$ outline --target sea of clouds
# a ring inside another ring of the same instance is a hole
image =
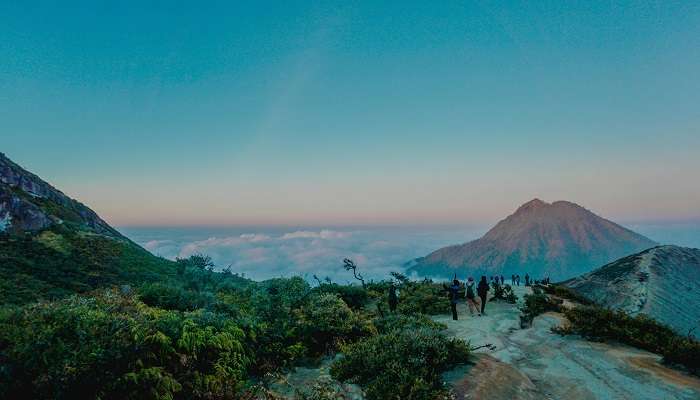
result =
[[[258,228],[124,228],[120,230],[152,253],[171,259],[200,253],[210,255],[220,270],[229,266],[232,270],[253,279],[260,280],[274,277],[299,275],[311,280],[314,274],[321,279],[328,277],[336,282],[345,283],[353,280],[352,275],[343,269],[343,258],[353,259],[367,279],[386,279],[391,271],[403,271],[406,262],[425,255],[443,246],[460,243],[477,238],[485,231],[483,227],[356,228],[300,229],[262,227]]]
[[[489,226],[455,227],[421,227],[368,228],[348,227],[316,228],[263,227],[246,227],[224,228],[219,227],[181,228],[166,227],[144,228],[121,228],[123,233],[153,253],[171,259],[199,253],[211,256],[219,269],[231,266],[232,270],[253,279],[260,280],[276,277],[302,276],[311,281],[316,274],[321,280],[329,276],[334,282],[345,283],[353,281],[353,276],[342,268],[344,258],[350,258],[356,263],[366,278],[377,280],[387,278],[392,271],[404,271],[406,263],[447,245],[462,243],[480,237]],[[661,224],[632,224],[626,225],[662,244],[674,244],[690,247],[700,247],[700,222],[692,221],[687,223]]]

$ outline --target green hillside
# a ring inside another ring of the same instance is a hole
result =
[[[97,288],[124,284],[137,285],[142,283],[168,279],[175,274],[175,262],[156,257],[128,240],[109,237],[85,231],[76,231],[61,225],[53,226],[35,234],[7,235],[0,239],[0,303],[20,304],[41,299],[57,299],[76,293],[83,293]]]

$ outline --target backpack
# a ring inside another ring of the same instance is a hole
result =
[[[474,285],[473,283],[468,285],[467,286],[466,298],[471,299],[473,299],[475,296],[474,291],[473,289]]]

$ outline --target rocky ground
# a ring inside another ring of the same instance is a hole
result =
[[[700,380],[662,365],[659,356],[626,346],[590,342],[574,337],[564,337],[551,333],[550,328],[563,322],[563,317],[555,312],[536,317],[531,328],[520,330],[518,306],[504,303],[488,303],[486,308],[487,316],[469,316],[466,306],[460,305],[460,319],[454,322],[449,315],[436,316],[435,320],[445,323],[451,335],[471,341],[472,346],[494,344],[496,349],[483,348],[478,350],[474,365],[467,366],[447,374],[446,379],[453,386],[457,399],[570,399],[700,399]],[[529,289],[521,286],[514,288],[520,300]]]
[[[549,313],[536,317],[531,328],[520,329],[518,305],[501,302],[487,303],[485,316],[470,316],[464,303],[459,305],[459,320],[454,322],[449,314],[434,316],[435,320],[446,324],[450,335],[470,341],[473,347],[494,345],[476,350],[473,363],[458,368],[446,374],[445,379],[451,387],[457,399],[519,400],[544,399],[580,400],[605,399],[655,400],[666,399],[700,399],[700,379],[669,368],[660,363],[660,356],[619,344],[594,343],[571,336],[563,337],[551,332],[550,328],[565,322],[561,314]],[[326,381],[336,385],[344,399],[362,399],[361,389],[354,385],[341,385],[330,378],[328,371],[329,359],[319,368],[300,368],[282,377],[272,385],[274,393],[292,399],[296,388],[308,389],[315,383]],[[521,286],[514,289],[520,300],[530,289]]]

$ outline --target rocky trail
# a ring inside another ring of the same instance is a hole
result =
[[[550,332],[551,328],[562,323],[563,315],[556,313],[549,313],[536,317],[531,328],[520,329],[518,306],[501,302],[487,303],[485,316],[469,316],[466,305],[460,304],[458,310],[460,319],[454,322],[449,315],[434,316],[434,320],[447,324],[450,335],[470,341],[474,347],[492,343],[496,349],[482,348],[476,351],[475,363],[450,372],[444,377],[452,386],[458,399],[564,399],[568,400],[589,399],[700,399],[700,379],[669,368],[660,363],[660,356],[623,345],[590,342],[573,336],[564,337]],[[521,286],[514,289],[520,300],[531,289]]]
[[[520,329],[519,307],[524,295],[530,292],[530,288],[521,286],[513,288],[519,299],[518,305],[501,302],[488,302],[485,316],[470,316],[465,303],[458,305],[459,320],[454,322],[449,314],[433,316],[433,319],[448,326],[448,335],[469,341],[473,347],[494,345],[477,349],[471,363],[446,373],[444,377],[458,399],[519,400],[541,399],[586,400],[628,399],[633,400],[695,400],[700,399],[700,379],[663,365],[658,355],[623,345],[590,342],[574,336],[561,336],[551,332],[551,328],[566,322],[562,314],[548,313],[536,317],[530,328]],[[297,368],[279,379],[272,385],[273,393],[284,398],[294,399],[296,389],[306,389],[320,382],[335,387],[344,399],[362,400],[363,396],[359,386],[343,384],[332,379],[329,373],[331,359],[327,359],[319,366],[308,368]]]

